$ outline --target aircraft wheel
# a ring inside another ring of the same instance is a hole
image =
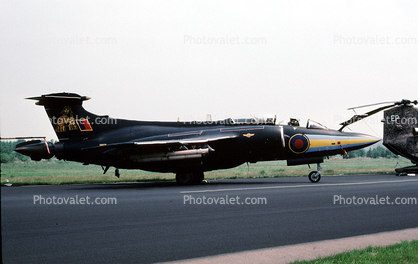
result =
[[[203,181],[204,177],[204,173],[202,172],[190,172],[188,173],[177,173],[176,176],[176,182],[180,185],[186,185],[199,184]]]
[[[204,173],[202,172],[196,172],[198,173],[194,173],[194,184],[199,184],[203,181],[204,177]]]
[[[312,183],[316,183],[320,181],[321,177],[321,175],[320,174],[316,175],[317,173],[317,171],[314,171],[310,172],[310,173],[308,177],[309,179]]]
[[[180,185],[189,185],[193,184],[193,178],[194,180],[193,173],[177,173],[176,176],[176,182]]]

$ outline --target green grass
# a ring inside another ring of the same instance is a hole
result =
[[[137,170],[120,170],[121,176],[119,179],[114,176],[114,170],[110,169],[104,176],[100,166],[94,165],[85,166],[79,163],[73,162],[67,162],[54,160],[48,161],[43,160],[39,162],[30,161],[26,162],[1,163],[1,184],[3,185],[7,179],[14,185],[49,184],[59,184],[128,182],[167,180],[170,181],[175,180],[175,175],[171,173],[156,173]],[[282,177],[307,176],[309,172],[316,169],[316,164],[310,168],[306,165],[292,166],[287,166],[285,161],[269,161],[267,162],[262,162],[246,164],[227,170],[219,170],[205,173],[205,179],[228,179],[251,178]],[[325,160],[323,164],[323,170],[322,175],[342,175],[357,174],[394,173],[395,167],[409,166],[411,162],[402,158],[387,159],[383,158],[376,159],[364,158],[348,159],[337,158]]]
[[[292,262],[292,264],[311,264],[334,263],[403,263],[418,263],[418,239],[410,242],[404,241],[398,244],[393,245],[385,247],[369,247],[362,250],[355,250],[327,257],[322,258],[318,258],[314,260],[308,261],[300,261]]]
[[[110,169],[105,176],[100,166],[91,165],[87,166],[80,164],[82,163],[59,161],[43,161],[35,162],[31,161],[29,162],[23,162],[5,163],[1,164],[1,185],[5,184],[7,180],[14,185],[58,184],[74,184],[97,183],[126,182],[145,181],[168,180],[174,180],[174,174],[167,174],[147,172],[138,170],[120,170],[121,174],[122,174],[120,178],[114,177],[114,171]]]

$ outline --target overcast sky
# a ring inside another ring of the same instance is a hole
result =
[[[0,40],[1,137],[28,136],[46,136],[48,140],[56,137],[43,108],[24,98],[56,92],[71,92],[93,97],[83,105],[90,112],[121,118],[143,120],[205,120],[208,113],[214,120],[256,112],[276,113],[278,122],[287,122],[290,117],[298,117],[303,125],[310,118],[337,130],[339,123],[352,116],[349,107],[379,102],[418,98],[418,2],[414,1],[151,1],[84,1],[0,1]],[[361,124],[351,126],[353,131],[382,136],[381,113]]]

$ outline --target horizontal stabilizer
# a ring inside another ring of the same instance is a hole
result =
[[[92,98],[85,96],[81,96],[77,94],[73,93],[68,93],[64,92],[62,93],[57,93],[33,97],[26,98],[26,99],[33,100],[38,100],[37,105],[44,105],[53,104],[56,102],[62,103],[64,101],[77,101],[81,102]]]

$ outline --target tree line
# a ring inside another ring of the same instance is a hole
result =
[[[0,163],[7,163],[17,161],[21,161],[26,162],[30,160],[30,157],[19,153],[14,151],[13,151],[18,144],[26,142],[25,140],[21,139],[20,139],[16,141],[1,141],[0,152],[1,156],[0,161]],[[54,140],[49,141],[53,144],[54,144]]]
[[[30,160],[30,157],[21,154],[14,151],[13,150],[16,146],[18,144],[25,142],[25,140],[19,140],[17,141],[1,141],[1,163],[6,163],[16,161],[26,161]]]
[[[394,158],[399,157],[385,147],[383,146],[377,146],[377,147],[373,149],[369,148],[368,150],[362,149],[348,152],[349,158],[365,157],[374,158],[381,158],[379,157],[388,158]]]

